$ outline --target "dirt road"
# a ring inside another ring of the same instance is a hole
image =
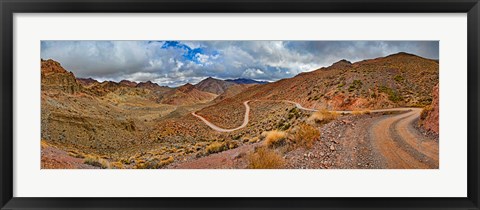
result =
[[[420,134],[413,126],[413,124],[420,115],[422,109],[413,108],[412,111],[382,119],[372,124],[370,132],[373,142],[387,163],[387,168],[394,168],[398,169],[407,168],[438,168],[439,153],[438,142],[430,139],[425,136]]]
[[[192,115],[200,119],[201,120],[208,126],[214,130],[220,132],[230,132],[244,128],[248,124],[249,120],[250,106],[247,104],[251,101],[246,101],[243,103],[246,108],[246,113],[245,111],[244,119],[243,123],[239,127],[231,129],[220,128],[207,120],[203,117],[199,115],[194,112],[192,112]]]
[[[372,168],[395,169],[434,169],[439,168],[439,145],[438,140],[423,134],[413,126],[420,115],[422,109],[416,108],[396,108],[370,111],[377,114],[356,116],[352,115],[345,116],[340,119],[320,128],[322,135],[321,140],[312,148],[308,150],[293,151],[286,155],[289,163],[288,168]],[[245,145],[232,151],[228,151],[201,158],[193,161],[186,165],[181,164],[176,166],[182,168],[189,168],[198,164],[203,166],[207,165],[212,168],[233,167],[242,165],[242,160],[237,158],[239,151],[246,152],[252,149],[251,145]],[[404,111],[396,114],[387,113],[391,111]],[[314,157],[306,161],[305,154]],[[249,111],[248,102],[243,103]],[[248,115],[246,114],[245,126],[248,121]],[[351,113],[351,111],[339,111],[343,113]],[[386,116],[378,112],[387,112]]]
[[[208,120],[201,116],[193,112],[191,114],[196,117],[203,121],[205,124],[214,130],[220,132],[232,132],[243,128],[246,127],[249,121],[250,108],[251,107],[247,104],[252,101],[263,101],[282,102],[294,104],[297,108],[302,110],[315,112],[319,110],[304,107],[300,104],[299,103],[287,100],[250,100],[243,102],[243,103],[246,109],[243,122],[240,126],[235,128],[229,129],[222,128],[208,121]],[[389,109],[385,109],[373,110],[369,111],[372,113],[382,112],[399,111],[407,111],[412,109],[410,108],[393,108]],[[350,114],[355,111],[330,111],[335,113],[344,114]]]

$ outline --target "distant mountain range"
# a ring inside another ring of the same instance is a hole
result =
[[[405,106],[423,106],[432,103],[431,91],[438,82],[438,61],[406,53],[398,53],[387,56],[353,63],[346,60],[341,60],[328,67],[324,67],[310,72],[301,73],[293,78],[284,79],[271,83],[244,78],[222,80],[209,77],[194,85],[187,84],[176,88],[165,87],[149,81],[138,83],[124,80],[119,83],[115,82],[99,82],[91,78],[85,79],[77,78],[70,72],[63,69],[58,62],[42,60],[42,90],[57,89],[71,93],[80,92],[87,92],[99,96],[103,96],[111,92],[117,92],[123,94],[130,88],[148,89],[151,94],[146,98],[151,98],[160,103],[174,104],[206,102],[215,98],[212,94],[219,96],[218,99],[225,99],[237,94],[236,99],[241,100],[248,100],[256,98],[275,99],[287,99],[296,101],[307,106],[331,109],[378,108]],[[236,101],[240,104],[244,101]],[[138,91],[134,91],[136,96]],[[118,92],[119,87],[122,91]]]
[[[270,82],[264,81],[259,81],[251,79],[243,78],[239,78],[235,79],[230,79],[224,80],[228,82],[233,82],[239,84],[266,84]]]

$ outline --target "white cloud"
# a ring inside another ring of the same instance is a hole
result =
[[[123,79],[129,79],[137,81],[151,80],[163,85],[173,85],[177,86],[188,82],[195,83],[209,76],[220,78],[234,78],[245,77],[255,79],[274,81],[280,79],[294,76],[300,72],[311,71],[321,67],[330,65],[339,60],[344,59],[355,61],[383,56],[401,51],[409,52],[422,56],[432,58],[438,58],[438,41],[415,41],[390,41],[386,42],[378,41],[184,41],[164,47],[167,42],[160,41],[41,41],[41,58],[46,59],[51,58],[58,61],[67,69],[73,72],[79,77],[90,77],[98,79],[119,81]]]

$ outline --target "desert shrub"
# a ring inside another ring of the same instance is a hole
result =
[[[145,160],[141,159],[135,159],[135,168],[138,169],[143,169],[147,168],[147,163],[146,165]]]
[[[223,151],[227,149],[226,144],[222,142],[213,142],[213,143],[207,146],[206,148],[206,152],[209,154],[217,153]]]
[[[331,112],[327,110],[319,110],[311,115],[309,119],[314,122],[317,123],[321,124],[325,124],[338,118],[338,113],[334,112]]]
[[[349,86],[348,91],[351,92],[355,90],[357,90],[361,88],[363,84],[361,80],[354,80],[352,84]]]
[[[261,140],[260,139],[259,137],[255,137],[248,140],[250,141],[247,142],[251,143],[255,143]]]
[[[160,168],[165,166],[174,162],[174,158],[172,156],[168,156],[170,157],[163,158],[159,163],[157,166],[157,168]]]
[[[69,151],[67,154],[70,156],[77,158],[85,158],[85,155],[82,154],[75,151]]]
[[[394,78],[394,80],[398,82],[401,82],[405,79],[400,75],[396,75]]]
[[[146,160],[142,160],[136,161],[136,166],[134,166],[138,169],[158,169],[163,167],[173,162],[174,162],[174,158],[171,156],[160,159],[159,158],[155,158],[145,161]]]
[[[299,109],[295,107],[291,109],[288,114],[288,119],[297,118],[301,117],[301,113]],[[319,100],[315,98],[314,98],[314,100]]]
[[[278,123],[277,128],[280,130],[285,130],[289,129],[291,125],[289,124],[291,123],[284,121],[286,120],[282,120]]]
[[[95,156],[87,155],[84,159],[84,163],[90,165],[97,167],[99,167],[103,169],[110,168],[110,163],[106,160]]]
[[[388,99],[393,102],[398,102],[403,100],[403,97],[395,90],[385,86],[380,86],[379,89],[382,92],[386,93],[388,95]]]
[[[303,123],[299,125],[297,130],[294,135],[294,139],[295,145],[300,146],[307,147],[305,148],[310,148],[312,147],[314,142],[320,139],[320,131],[314,127],[308,124],[304,123]]]
[[[281,131],[274,130],[269,132],[268,133],[265,138],[265,145],[268,147],[277,147],[281,146],[285,144],[286,137],[286,133]]]
[[[248,154],[247,158],[248,162],[248,168],[253,169],[276,169],[283,168],[285,164],[285,160],[278,154],[274,151],[265,147],[257,147],[253,153]]]
[[[238,147],[239,145],[237,141],[235,141],[229,140],[225,142],[225,145],[226,149],[233,149]]]
[[[122,163],[120,162],[113,162],[110,164],[112,169],[123,169],[124,167]]]

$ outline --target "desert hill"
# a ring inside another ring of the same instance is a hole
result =
[[[96,80],[91,78],[76,78],[77,82],[81,85],[85,87],[87,87],[98,84],[100,83]]]
[[[135,82],[134,82],[127,80],[122,80],[118,83],[125,86],[136,87],[138,84]]]
[[[246,90],[248,88],[256,85],[258,84],[237,84],[232,86],[231,86],[227,89],[214,100],[217,102],[222,101],[222,100],[233,97],[242,92]]]
[[[150,81],[145,81],[147,82],[142,82],[138,83],[135,87],[148,89],[158,91],[167,91],[171,89],[171,88],[165,86],[161,86],[156,83],[154,83]]]
[[[217,97],[217,95],[212,93],[206,92],[199,90],[193,85],[189,83],[169,91],[164,94],[161,103],[165,104],[178,105],[190,105],[194,104],[205,103],[211,101]]]
[[[436,61],[405,53],[399,53],[383,57],[354,63],[344,60],[339,61],[328,67],[319,69],[311,72],[303,73],[291,78],[249,89],[237,97],[244,99],[262,98],[269,99],[286,99],[296,101],[308,107],[323,108],[335,110],[362,108],[369,109],[408,106],[425,106],[432,102],[431,90],[438,82],[439,65]]]
[[[438,83],[439,68],[438,61],[433,60],[406,53],[399,53],[388,56],[352,63],[345,60],[341,60],[329,66],[309,72],[302,73],[292,78],[284,79],[268,84],[250,87],[229,100],[225,100],[202,110],[199,113],[209,117],[213,122],[217,122],[226,127],[232,127],[239,126],[243,118],[242,110],[244,110],[243,101],[256,99],[287,100],[298,102],[304,106],[317,109],[340,110],[372,109],[415,106],[422,107],[428,105],[432,102],[432,89]],[[226,122],[234,122],[229,124]]]
[[[224,93],[228,88],[234,85],[236,85],[236,83],[222,80],[213,78],[212,77],[208,77],[197,84],[195,86],[196,89],[203,91],[219,95],[220,94]]]

